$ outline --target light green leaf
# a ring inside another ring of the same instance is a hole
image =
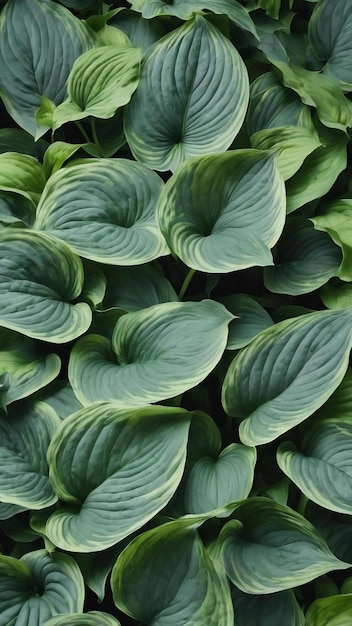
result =
[[[343,570],[349,568],[350,564],[339,560],[330,551],[327,545],[314,528],[306,519],[291,509],[266,498],[250,498],[238,507],[234,513],[235,519],[230,521],[223,527],[218,540],[221,547],[222,560],[227,576],[241,591],[251,594],[267,594],[281,591],[304,584],[331,570]]]
[[[265,129],[258,131],[251,136],[251,144],[253,148],[260,150],[268,151],[276,157],[278,168],[284,180],[291,178],[300,168],[305,158],[321,145],[319,138],[316,133],[312,133],[311,129],[304,127],[287,125],[282,127]]]
[[[181,480],[185,462],[189,427],[192,414],[182,409],[158,406],[129,410],[119,410],[115,404],[100,403],[80,411],[63,421],[51,443],[48,453],[51,480],[58,497],[64,502],[63,507],[52,514],[47,522],[45,532],[52,542],[65,550],[80,552],[100,551],[113,545],[141,527],[167,504]]]
[[[332,202],[327,205],[322,213],[313,217],[312,222],[317,229],[329,234],[332,239],[342,250],[343,258],[341,266],[337,275],[343,280],[348,281],[352,281],[352,230],[351,226],[352,208],[352,198],[343,198]]]
[[[327,597],[316,600],[310,605],[306,614],[306,626],[349,626],[352,620],[352,593],[345,594]]]
[[[82,147],[90,156],[109,158],[115,154],[126,142],[126,141],[123,129],[123,122],[122,109],[118,109],[113,117],[105,120],[101,119],[94,119],[92,122],[95,128],[96,137],[98,138],[98,144],[92,143],[87,143],[82,145]]]
[[[327,308],[332,309],[344,309],[352,307],[352,283],[347,283],[336,279],[331,281],[320,289],[320,297],[323,303]]]
[[[105,45],[86,52],[79,57],[74,64],[68,79],[68,98],[53,111],[52,127],[55,131],[66,122],[83,119],[89,116],[106,119],[113,117],[118,108],[128,103],[137,87],[139,78],[140,54],[139,50],[129,47],[119,49],[113,45]]]
[[[135,158],[155,170],[176,170],[186,158],[205,154],[222,152],[229,147],[242,126],[248,102],[249,86],[247,70],[238,52],[227,38],[205,18],[198,16],[161,39],[148,50],[143,60],[140,83],[125,113],[125,132],[128,143]]]
[[[348,91],[352,91],[352,73],[350,65],[350,59],[352,51],[352,47],[350,34],[352,26],[352,7],[349,0],[337,0],[332,4],[327,0],[321,0],[316,6],[309,21],[309,41],[313,51],[318,58],[324,63],[322,72],[334,80],[339,80],[342,88]]]
[[[48,178],[62,167],[65,162],[79,150],[82,146],[82,144],[71,144],[64,142],[60,141],[56,141],[48,147],[45,153],[44,158],[43,165],[46,178]]]
[[[322,233],[315,230],[312,224],[308,219],[301,217],[293,217],[287,220],[283,233],[278,243],[274,257],[275,265],[264,269],[264,283],[267,289],[275,293],[282,293],[292,295],[299,295],[311,292],[325,284],[328,280],[339,273],[339,269],[342,259],[342,255],[340,250],[326,233]]]
[[[86,22],[96,33],[97,44],[100,46],[113,46],[117,48],[122,48],[131,47],[131,42],[124,32],[117,27],[114,27],[107,23],[109,21],[121,11],[121,9],[114,9],[98,15],[92,15],[87,18]]]
[[[277,451],[277,461],[281,469],[299,488],[307,498],[327,509],[350,515],[352,514],[352,464],[351,460],[352,440],[352,425],[350,416],[343,418],[334,415],[332,419],[325,419],[313,424],[303,440],[299,450],[289,442],[281,443]]]
[[[235,0],[174,0],[171,2],[166,2],[162,0],[129,0],[133,10],[142,12],[143,17],[149,19],[158,15],[171,15],[184,20],[189,20],[193,17],[195,13],[201,13],[204,11],[210,11],[216,14],[225,14],[237,25],[244,30],[248,31],[258,39],[256,32],[255,26],[248,12],[240,3]]]
[[[155,305],[147,309],[123,315],[117,322],[112,339],[112,351],[109,341],[97,335],[88,335],[75,345],[71,353],[69,365],[69,378],[73,389],[81,404],[88,405],[99,400],[113,400],[123,407],[139,406],[173,397],[197,385],[213,370],[223,354],[227,341],[228,325],[233,316],[219,303],[209,300],[198,302],[172,302]]]
[[[232,591],[232,595],[236,620],[236,626],[249,626],[254,615],[256,620],[256,626],[287,626],[305,626],[305,621],[303,612],[298,603],[292,590],[286,590],[274,594],[262,595],[254,595],[244,593],[234,587]]]
[[[141,265],[133,267],[106,268],[104,271],[107,278],[107,287],[105,296],[103,302],[103,308],[108,309],[112,307],[117,307],[130,312],[147,308],[156,304],[167,302],[178,301],[178,297],[170,282],[162,274],[155,270],[149,265]]]
[[[0,155],[0,190],[13,192],[31,200],[33,203],[37,204],[45,184],[45,177],[44,170],[35,157],[29,155],[21,154],[14,152],[5,152]]]
[[[247,445],[262,444],[273,440],[307,418],[325,402],[341,382],[347,369],[352,339],[352,310],[344,311],[324,311],[313,313],[282,321],[262,332],[234,358],[228,370],[223,384],[222,399],[225,410],[229,415],[243,420],[239,426],[240,440]]]
[[[10,403],[28,396],[40,389],[44,387],[58,376],[61,366],[60,358],[55,354],[44,355],[33,340],[8,330],[4,328],[0,328],[0,375],[3,387],[0,390],[1,404],[10,404]]]
[[[255,150],[236,150],[217,155],[212,155],[188,160],[167,183],[160,197],[158,208],[160,227],[171,249],[185,264],[194,269],[210,273],[229,272],[257,265],[261,266],[271,264],[272,260],[270,249],[277,241],[284,225],[286,213],[284,182],[276,166],[274,157],[267,153]]]
[[[273,324],[273,320],[263,307],[253,298],[245,294],[236,294],[234,295],[221,298],[221,302],[226,306],[226,308],[237,318],[230,322],[229,331],[229,335],[226,349],[231,350],[235,350],[243,347],[247,345],[261,332]]]
[[[64,612],[74,613],[83,611],[84,593],[84,581],[79,569],[72,557],[62,553],[48,554],[46,550],[39,550],[25,554],[20,560],[7,556],[0,556],[0,626],[22,626],[26,625],[41,626],[50,618]]]
[[[19,126],[38,138],[45,133],[48,127],[38,128],[35,118],[35,113],[41,103],[41,97],[45,96],[56,104],[63,102],[66,96],[67,79],[74,62],[79,56],[94,45],[93,35],[84,22],[75,17],[66,9],[51,0],[9,0],[2,11],[0,19],[0,92],[7,110]]]
[[[254,476],[254,470],[256,459],[256,449],[234,443],[224,449],[217,458],[208,456],[200,459],[193,466],[187,479],[185,487],[184,501],[187,512],[195,514],[204,513],[236,501],[246,499],[252,487]]]
[[[109,614],[97,611],[92,611],[87,613],[64,614],[54,617],[42,625],[44,626],[120,626],[120,622]]]
[[[2,279],[0,285],[0,322],[2,326],[22,333],[30,337],[57,343],[68,342],[82,334],[87,330],[91,322],[91,310],[86,303],[71,304],[71,301],[78,297],[81,291],[83,282],[83,271],[80,259],[64,244],[42,233],[6,229],[8,230],[0,232],[0,270]]]
[[[60,423],[60,419],[53,409],[41,403],[31,404],[22,402],[11,406],[8,415],[0,414],[0,501],[20,506],[29,509],[41,509],[55,503],[57,499],[49,481],[49,471],[46,456],[48,446],[53,435]]]
[[[205,549],[197,532],[196,528],[181,520],[177,520],[143,533],[131,542],[119,557],[113,569],[111,581],[114,601],[117,606],[133,618],[154,626],[205,626],[233,626],[234,620],[232,604],[227,580],[221,567],[212,561]]]
[[[159,176],[144,166],[130,160],[118,159],[111,161],[103,159],[85,159],[83,162],[58,171],[48,180],[38,207],[35,228],[65,241],[77,254],[94,261],[116,265],[138,265],[168,253],[168,249],[157,223],[156,206],[163,184]]]

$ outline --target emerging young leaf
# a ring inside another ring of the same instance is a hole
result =
[[[332,553],[325,542],[318,534],[314,527],[303,517],[291,509],[266,498],[250,498],[237,508],[234,514],[236,518],[227,523],[222,530],[218,540],[221,547],[222,560],[228,577],[243,592],[251,594],[268,594],[298,586],[310,581],[331,570],[343,570],[349,568],[350,564],[339,560]]]
[[[192,414],[185,410],[171,407],[156,406],[130,410],[119,410],[114,403],[97,403],[93,406],[82,410],[64,420],[52,441],[48,453],[51,480],[56,493],[65,505],[50,516],[46,524],[45,533],[54,544],[63,549],[78,552],[100,551],[113,545],[141,527],[165,506],[174,493],[181,479],[185,463],[188,434]]]
[[[45,184],[45,176],[43,168],[38,162],[36,157],[25,154],[21,154],[14,152],[5,152],[0,154],[0,190],[19,194],[30,200],[36,205],[39,200]]]
[[[20,126],[34,136],[39,137],[45,133],[48,127],[37,128],[35,113],[41,103],[41,97],[45,96],[56,104],[63,102],[66,96],[66,88],[68,76],[75,61],[79,56],[94,45],[94,37],[83,21],[73,16],[71,12],[52,0],[9,0],[2,11],[0,19],[0,94],[9,113]]]
[[[70,341],[85,332],[91,323],[91,309],[86,303],[70,304],[79,295],[83,285],[83,269],[80,259],[64,244],[46,235],[40,233],[7,229],[0,233],[0,268],[2,279],[0,285],[0,323],[4,327],[21,332],[27,336],[51,342],[62,343]]]
[[[47,182],[38,207],[35,228],[46,232],[66,242],[75,253],[94,261],[116,265],[138,265],[168,253],[168,248],[158,226],[156,212],[157,202],[164,183],[159,176],[144,166],[130,160],[118,159],[111,161],[104,159],[86,159],[85,161],[58,171]]]
[[[71,353],[69,365],[69,378],[76,396],[84,406],[100,400],[113,400],[123,407],[139,406],[173,397],[197,385],[212,371],[220,359],[225,349],[228,335],[228,325],[233,316],[219,303],[209,300],[198,302],[173,302],[156,305],[143,310],[123,315],[117,322],[112,339],[112,352],[109,341],[99,335],[88,335],[76,344]]]
[[[277,241],[285,223],[285,192],[284,183],[271,154],[257,150],[236,150],[217,155],[200,157],[188,160],[166,184],[159,201],[159,220],[161,229],[172,251],[189,267],[208,273],[229,272],[257,265],[262,266],[272,264],[271,249]]]
[[[285,320],[263,331],[245,348],[236,356],[230,365],[224,381],[222,399],[225,410],[229,415],[243,420],[239,428],[241,441],[247,445],[262,444],[273,440],[307,418],[325,402],[341,382],[347,369],[352,340],[352,310],[344,311],[325,311],[302,315],[297,318]]]
[[[125,134],[132,152],[136,159],[156,170],[176,170],[187,157],[222,152],[228,148],[242,126],[249,98],[249,84],[247,70],[238,52],[227,38],[205,18],[199,16],[168,34],[150,48],[143,60],[140,83],[126,111],[125,120]]]
[[[147,624],[154,624],[158,626],[177,626],[181,624],[197,626],[233,626],[234,620],[231,598],[228,583],[221,567],[210,559],[195,527],[185,517],[184,521],[179,520],[165,524],[142,534],[131,542],[119,557],[113,569],[111,583],[115,605],[130,616]]]
[[[45,549],[25,554],[20,560],[7,556],[0,555],[0,626],[22,626],[26,625],[40,626],[52,617],[65,612],[74,613],[83,611],[84,595],[84,583],[82,575],[73,558],[65,554],[57,552],[49,555]]]

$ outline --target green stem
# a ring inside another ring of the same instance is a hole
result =
[[[179,299],[182,300],[185,293],[196,271],[195,269],[190,269],[187,274],[181,287],[179,294]]]
[[[304,516],[306,505],[308,504],[309,500],[302,492],[300,499],[297,509],[297,512]]]
[[[100,144],[99,139],[97,135],[96,128],[95,118],[91,117],[90,119],[92,134],[94,143],[95,143],[98,152],[98,156],[102,157],[103,155],[103,151]]]
[[[85,140],[87,143],[91,143],[91,141],[87,133],[82,125],[79,121],[76,121],[74,122],[76,126],[79,130],[83,136]]]

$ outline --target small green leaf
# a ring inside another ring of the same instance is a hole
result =
[[[327,205],[322,213],[313,217],[312,222],[317,229],[329,234],[333,241],[341,248],[343,256],[342,263],[339,270],[338,275],[342,280],[348,281],[352,281],[352,230],[351,226],[352,206],[352,198],[343,198],[330,203]]]
[[[13,152],[5,152],[0,154],[0,190],[14,193],[22,195],[26,198],[30,199],[34,204],[37,204],[45,184],[45,176],[43,168],[38,162],[37,158],[32,156]]]
[[[316,599],[310,606],[306,614],[306,626],[347,626],[351,623],[352,617],[352,593],[345,594]]]

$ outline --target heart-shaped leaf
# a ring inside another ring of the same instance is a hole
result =
[[[278,170],[273,156],[265,152],[253,150],[238,150],[188,160],[166,184],[159,201],[159,219],[161,229],[172,251],[189,267],[209,273],[229,272],[257,265],[264,266],[272,263],[271,248],[279,238],[285,221],[285,193],[283,180]]]

